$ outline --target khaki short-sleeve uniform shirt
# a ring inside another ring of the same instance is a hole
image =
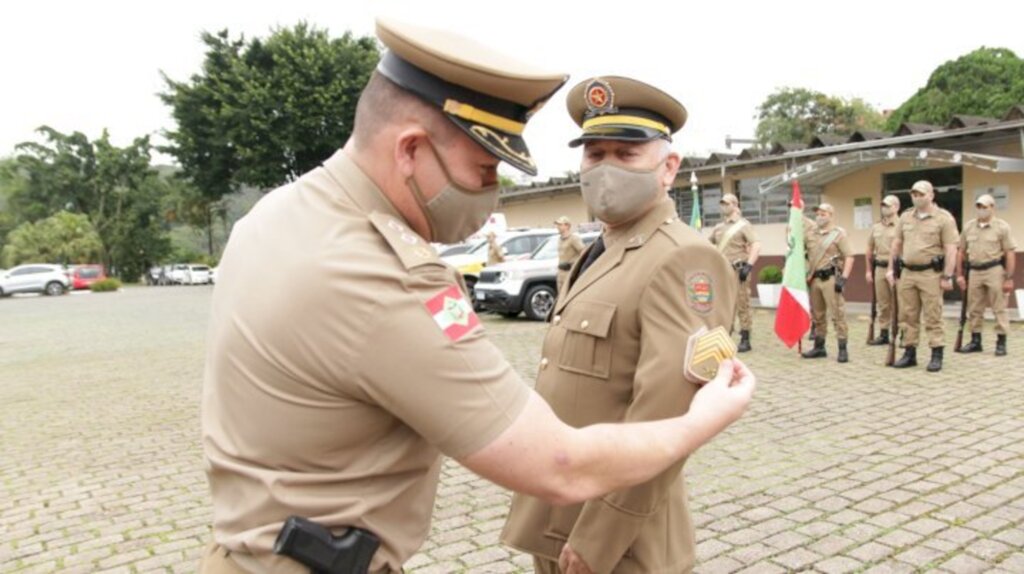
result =
[[[427,537],[442,453],[461,458],[488,444],[510,425],[524,408],[529,391],[483,332],[456,271],[440,261],[431,246],[409,228],[378,189],[351,159],[339,151],[322,166],[267,195],[234,227],[220,266],[209,330],[202,410],[204,454],[214,505],[214,538],[244,567],[259,572],[305,572],[296,562],[270,554],[283,520],[296,513],[335,530],[354,525],[371,531],[382,540],[370,570],[397,572]]]

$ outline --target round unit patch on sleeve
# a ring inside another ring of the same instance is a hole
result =
[[[702,271],[692,273],[687,276],[686,285],[686,294],[687,302],[692,309],[699,313],[704,314],[708,313],[712,310],[714,297],[713,292],[713,283],[709,273]]]
[[[480,324],[478,318],[471,305],[465,298],[460,288],[456,285],[452,285],[447,288],[426,302],[426,308],[442,331],[451,341],[455,342],[459,340]]]

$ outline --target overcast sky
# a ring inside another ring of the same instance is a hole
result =
[[[880,109],[894,109],[924,84],[935,66],[982,46],[1005,47],[1024,57],[1024,4],[1017,2],[909,2],[864,0],[859,2],[732,1],[728,2],[583,2],[522,0],[518,2],[290,0],[273,2],[194,0],[173,2],[56,1],[7,3],[0,25],[0,55],[4,80],[0,95],[0,156],[10,155],[16,143],[35,138],[33,130],[43,123],[63,132],[81,131],[94,138],[108,127],[116,144],[124,145],[137,136],[174,127],[168,111],[155,94],[164,88],[159,71],[181,80],[198,71],[203,55],[199,33],[227,28],[234,35],[267,36],[272,28],[305,20],[338,35],[349,29],[357,35],[372,35],[374,17],[381,14],[454,30],[571,76],[570,81],[531,122],[525,134],[544,178],[577,168],[580,153],[565,146],[578,130],[565,113],[565,94],[573,84],[598,74],[626,75],[651,83],[672,94],[688,108],[690,118],[674,144],[680,152],[703,155],[725,149],[725,136],[753,137],[755,107],[778,86],[805,87],[843,97],[860,96]]]

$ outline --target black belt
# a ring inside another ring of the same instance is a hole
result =
[[[884,260],[880,260],[874,259],[873,262],[873,267],[876,268],[884,267],[888,267],[889,263],[888,261]]]
[[[835,268],[829,267],[831,268],[820,269],[816,271],[812,274],[812,277],[823,281],[827,280],[836,274]]]
[[[1002,258],[984,263],[977,263],[969,262],[968,265],[971,270],[985,270],[990,269],[994,267],[1003,265],[1003,259]]]
[[[902,264],[904,269],[917,272],[929,270],[934,270],[934,266],[932,264],[916,265],[906,263]]]

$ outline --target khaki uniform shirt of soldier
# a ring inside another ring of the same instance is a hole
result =
[[[877,319],[880,329],[886,331],[891,328],[892,302],[892,292],[885,278],[885,274],[890,258],[892,243],[899,217],[898,213],[894,213],[887,218],[873,224],[868,240],[867,249],[871,253],[873,261],[867,261],[872,275],[872,285],[876,305]],[[897,199],[893,196],[888,196],[882,202],[886,205],[896,210],[899,203],[892,203]],[[890,203],[884,201],[889,199]]]
[[[836,275],[841,273],[844,260],[853,255],[846,231],[831,221],[826,227],[816,225],[809,234],[813,239],[807,243],[808,269],[812,313],[816,337],[826,338],[828,332],[827,317],[831,315],[839,341],[848,339],[848,326],[845,319],[845,308],[841,303],[841,295],[835,292]],[[827,207],[831,211],[831,207],[824,203],[820,208]],[[829,275],[822,279],[821,274]]]
[[[737,290],[736,274],[722,255],[697,232],[678,220],[673,202],[666,197],[638,219],[618,227],[609,227],[602,237],[606,250],[581,274],[580,269],[599,242],[590,245],[571,270],[569,289],[560,297],[542,347],[536,389],[564,422],[577,427],[609,422],[644,421],[686,412],[698,386],[684,377],[686,340],[700,328],[728,327],[732,321]],[[680,462],[646,483],[579,504],[555,507],[531,496],[516,495],[501,540],[507,545],[534,555],[536,573],[559,572],[559,560],[568,545],[595,573],[689,572],[695,564],[695,539]],[[685,108],[668,95],[646,84],[622,77],[602,77],[581,82],[566,97],[572,118],[585,129],[582,140],[599,147],[607,140],[650,142],[658,136],[638,127],[653,121],[674,132],[685,122]],[[599,113],[602,105],[616,112]],[[600,165],[609,162],[610,150]]]
[[[488,250],[487,266],[494,265],[504,262],[505,260],[503,249],[497,241],[496,236],[493,232],[487,234]]]
[[[916,208],[907,209],[900,218],[893,238],[901,241],[901,257],[904,267],[898,283],[897,292],[899,298],[900,326],[903,333],[903,344],[908,347],[916,347],[919,341],[921,316],[923,312],[925,328],[928,333],[930,348],[944,347],[944,324],[942,320],[942,289],[939,282],[943,271],[930,268],[918,270],[912,269],[908,266],[931,266],[934,257],[945,256],[945,246],[958,244],[959,236],[954,216],[935,204],[930,213],[919,212]]]
[[[970,327],[972,334],[980,333],[982,329],[985,309],[991,307],[996,319],[995,333],[1005,335],[1009,332],[1009,320],[1006,308],[1007,294],[1004,290],[1004,284],[1007,278],[1006,263],[997,264],[986,269],[973,269],[975,265],[985,267],[1003,259],[1009,253],[1011,257],[1017,247],[1009,225],[1006,221],[992,216],[988,222],[982,222],[978,219],[972,219],[965,225],[961,235],[959,248],[965,253],[965,265],[971,266],[968,281],[968,304]],[[990,209],[994,209],[994,200],[991,196],[985,195],[978,199],[979,206],[983,205]]]
[[[440,261],[428,243],[410,227],[378,187],[344,150],[338,152],[320,167],[269,193],[234,227],[222,260],[212,304],[202,406],[203,446],[213,501],[213,544],[203,558],[203,572],[309,572],[299,562],[270,553],[276,537],[288,515],[300,515],[328,528],[360,527],[376,534],[382,542],[372,559],[370,572],[397,572],[427,537],[443,453],[455,459],[476,451],[506,430],[526,406],[530,391],[486,336],[466,297],[461,275]],[[378,20],[378,35],[390,48],[370,82],[414,83],[417,72],[405,59],[408,53],[439,68],[437,56],[405,42],[418,28]],[[549,97],[565,80],[564,75],[529,77],[527,87]],[[265,273],[268,260],[274,262],[275,273]],[[520,85],[509,74],[507,87]]]
[[[559,293],[563,292],[565,283],[569,275],[569,269],[583,251],[585,247],[581,238],[569,228],[567,235],[561,235],[561,226],[571,226],[571,222],[567,217],[563,216],[554,221],[560,232],[559,238],[557,284],[557,289]]]
[[[753,227],[747,219],[743,218],[738,207],[732,217],[719,223],[713,228],[710,240],[730,263],[735,268],[740,264],[747,262],[752,246],[758,241]],[[752,317],[750,305],[750,276],[739,284],[736,313],[741,329],[749,332],[752,327]],[[736,197],[727,193],[727,197]]]

